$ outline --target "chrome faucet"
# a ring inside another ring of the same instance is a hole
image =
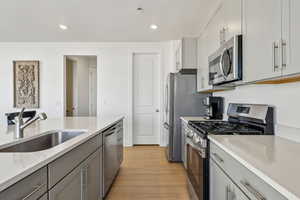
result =
[[[18,139],[23,138],[24,136],[24,129],[33,123],[39,120],[45,120],[47,119],[47,115],[45,113],[41,113],[39,114],[34,118],[24,123],[23,116],[23,114],[25,110],[25,108],[22,108],[19,115],[14,119],[15,121],[15,138]]]

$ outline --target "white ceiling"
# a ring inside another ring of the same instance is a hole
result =
[[[0,7],[0,42],[103,42],[107,41],[112,42],[118,42],[161,41],[181,38],[184,36],[197,36],[202,28],[207,22],[219,0],[2,0]],[[58,28],[58,24],[65,24],[70,28],[66,31],[63,31]],[[149,29],[150,24],[157,24],[160,28],[156,31]],[[143,7],[145,11],[141,14],[137,14],[136,7]]]

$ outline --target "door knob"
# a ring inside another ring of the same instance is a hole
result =
[[[157,114],[159,111],[159,109],[156,109]]]

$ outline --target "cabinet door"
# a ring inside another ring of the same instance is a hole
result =
[[[225,41],[227,41],[237,34],[241,34],[242,32],[242,0],[224,0],[226,1],[223,1],[222,11],[223,9],[225,28]]]
[[[78,166],[80,167],[75,168],[72,172],[63,179],[49,191],[49,200],[68,200],[66,199],[75,200],[82,200],[82,194],[83,189],[82,188],[82,184],[83,172],[82,167]]]
[[[195,38],[183,38],[181,44],[181,62],[182,68],[191,69],[196,69],[197,67],[197,39]]]
[[[213,162],[215,161],[210,160],[210,199],[213,200],[228,200],[228,197],[231,183],[230,182],[230,181],[217,165]]]
[[[220,7],[216,12],[214,16],[211,20],[207,27],[206,33],[207,37],[206,47],[207,53],[208,57],[209,56],[215,52],[220,48],[221,32],[222,31],[224,27],[224,22],[222,5]]]
[[[8,188],[3,191],[0,192],[0,199],[3,200],[18,200],[22,199],[31,200],[35,200],[37,199],[45,193],[47,192],[47,167],[45,167],[41,169],[26,177]]]
[[[172,46],[174,46],[175,62],[175,67],[176,71],[180,71],[182,68],[182,41],[180,40],[176,40],[175,42],[174,40],[174,45]]]
[[[249,198],[241,191],[239,187],[237,187],[221,169],[213,160],[210,160],[210,196],[211,200],[249,200]]]
[[[197,80],[197,88],[198,92],[204,91],[207,90],[212,89],[212,87],[213,86],[209,85],[209,76],[208,57],[209,56],[208,53],[207,46],[208,40],[207,31],[204,31],[204,32],[198,40],[198,61]]]
[[[283,0],[283,29],[282,44],[281,42],[282,48],[282,61],[283,73],[284,75],[288,75],[300,72],[300,66],[299,55],[298,57],[300,50],[300,37],[299,39],[300,31],[300,11],[299,13],[300,5],[300,1],[298,0]]]
[[[244,80],[248,82],[280,76],[281,76],[280,62],[280,58],[279,41],[281,37],[281,0],[244,0],[243,11],[244,9],[243,15],[245,27],[244,25],[243,29],[244,41],[243,45],[244,55],[243,57],[244,61],[243,69],[244,71]]]
[[[66,200],[68,199],[73,200],[96,200],[101,199],[101,186],[100,167],[101,161],[100,163],[101,155],[101,148],[100,148],[77,167],[69,174],[64,178],[49,191],[49,200]]]
[[[202,68],[204,68],[205,64],[204,57],[205,59],[205,40],[204,42],[202,35],[199,39],[198,37],[198,56],[197,54],[198,61],[197,78],[197,91],[199,91],[203,90],[204,86],[204,77],[202,72]]]
[[[251,199],[247,197],[237,186],[232,183],[232,190],[234,195],[234,199],[232,200],[249,200]]]
[[[82,177],[84,177],[83,184],[84,198],[84,200],[98,200],[102,196],[101,191],[101,186],[100,167],[101,161],[100,163],[101,154],[100,150],[96,150],[98,151],[96,152],[89,157],[87,161],[85,161],[85,166],[83,166],[84,171],[86,174]]]

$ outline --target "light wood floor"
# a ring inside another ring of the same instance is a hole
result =
[[[106,200],[189,200],[189,197],[187,188],[186,173],[182,165],[178,163],[171,163],[167,162],[165,154],[165,149],[161,147],[147,146],[139,146],[135,147],[125,148],[124,161],[118,176],[107,197]]]

